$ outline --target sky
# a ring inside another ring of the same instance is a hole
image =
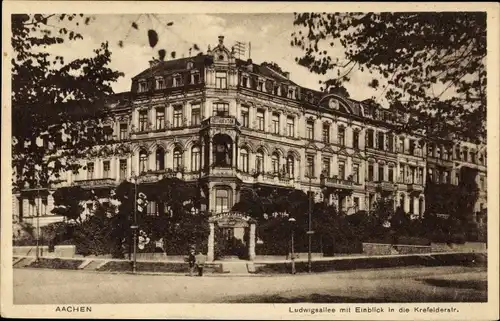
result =
[[[202,52],[206,52],[209,45],[213,48],[218,44],[218,36],[225,36],[224,43],[229,49],[238,41],[245,43],[247,48],[244,58],[248,58],[248,43],[251,43],[251,59],[256,63],[274,61],[285,71],[290,72],[290,79],[302,86],[314,89],[320,89],[319,80],[327,78],[313,74],[295,62],[295,58],[301,54],[300,49],[290,46],[291,33],[295,30],[292,13],[271,13],[267,14],[167,14],[93,15],[89,25],[72,26],[71,29],[80,33],[84,39],[51,46],[49,50],[55,54],[64,56],[66,60],[91,56],[93,50],[99,47],[102,42],[108,41],[112,55],[111,67],[126,74],[112,85],[115,92],[130,91],[131,78],[147,68],[152,57],[157,57],[157,51],[164,48],[167,52],[167,59],[171,59],[170,53],[175,50],[177,58],[189,56],[189,48],[197,44]],[[345,85],[353,99],[363,100],[381,94],[366,86],[372,77],[365,72],[354,71],[349,83]],[[160,40],[154,49],[148,45],[147,29],[156,29]],[[333,58],[343,58],[343,51],[328,51]],[[131,28],[134,21],[139,29]],[[123,48],[118,45],[119,41],[123,41]],[[174,22],[170,27],[166,24],[170,22]],[[198,54],[193,50],[192,55]]]

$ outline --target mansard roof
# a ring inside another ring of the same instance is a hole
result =
[[[198,55],[190,57],[164,61],[157,61],[156,64],[151,67],[146,69],[137,75],[131,78],[133,80],[143,78],[148,78],[152,76],[161,75],[172,73],[177,71],[179,72],[183,71],[188,70],[187,65],[189,61],[193,62],[193,68],[199,69],[206,65],[211,64],[213,58],[209,55],[203,54],[198,54]]]

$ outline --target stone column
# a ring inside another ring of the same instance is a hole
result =
[[[255,250],[256,239],[255,236],[255,230],[256,226],[254,222],[250,223],[249,245],[249,260],[252,261],[254,260],[256,255]]]
[[[209,227],[210,231],[208,241],[207,261],[210,262],[214,261],[214,240],[215,236],[214,233],[215,231],[214,222],[209,222]]]
[[[213,142],[211,137],[208,139],[209,147],[208,151],[209,155],[209,162],[208,166],[209,172],[211,171],[211,167],[213,163]]]

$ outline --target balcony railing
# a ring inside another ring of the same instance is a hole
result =
[[[407,190],[410,191],[423,191],[423,186],[419,184],[413,183],[409,183],[411,184],[407,184]]]
[[[82,187],[93,187],[110,186],[115,185],[115,179],[113,178],[101,178],[97,179],[75,180],[73,184],[78,185]]]
[[[385,191],[393,191],[395,188],[395,184],[393,182],[383,181],[378,183],[378,187]]]
[[[321,184],[328,187],[343,188],[352,188],[356,183],[352,180],[343,179],[336,177],[329,177],[322,175],[320,178]]]

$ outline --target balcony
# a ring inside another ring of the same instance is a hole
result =
[[[407,184],[407,190],[410,192],[422,192],[423,190],[423,186],[419,184],[412,183],[408,183],[410,184]]]
[[[235,177],[236,175],[236,169],[235,169],[231,166],[215,166],[211,168],[209,173],[210,173],[211,176],[228,177]]]
[[[397,188],[395,188],[395,184],[393,182],[385,181],[381,181],[383,182],[378,182],[378,183],[377,187],[381,189],[383,191],[393,191]]]
[[[94,179],[76,180],[72,184],[77,185],[83,187],[108,187],[116,185],[116,182],[114,178],[102,178],[98,179]]]

